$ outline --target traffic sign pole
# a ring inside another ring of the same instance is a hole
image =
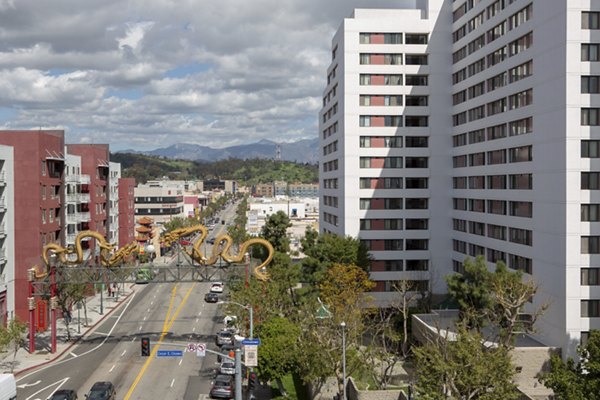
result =
[[[242,400],[242,379],[241,362],[241,358],[240,349],[236,347],[235,352],[235,400]]]

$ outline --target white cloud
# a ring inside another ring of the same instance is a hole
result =
[[[267,139],[289,141],[317,137],[317,115],[330,57],[329,48],[332,36],[344,17],[350,16],[353,7],[396,6],[406,0],[177,0],[57,0],[50,2],[35,0],[0,0],[0,111],[0,115],[10,115],[0,122],[4,128],[65,127],[70,142],[109,142],[113,150],[131,148],[149,149],[182,142],[222,147]]]

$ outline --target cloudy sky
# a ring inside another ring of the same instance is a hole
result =
[[[69,143],[109,143],[112,150],[136,149],[147,150],[178,143],[195,143],[217,148],[269,139],[280,142],[317,138],[317,117],[329,62],[331,38],[343,19],[351,14],[353,8],[371,8],[392,7],[402,2],[398,0],[0,0],[0,129],[65,128]]]

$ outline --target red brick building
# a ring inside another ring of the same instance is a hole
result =
[[[0,144],[12,146],[14,150],[14,260],[15,315],[20,319],[26,322],[28,309],[27,305],[28,289],[27,270],[41,263],[40,258],[43,246],[50,242],[63,242],[64,200],[63,180],[64,162],[64,130],[15,131],[0,131]],[[45,307],[38,307],[38,324],[43,327],[46,320]]]
[[[120,248],[135,240],[135,215],[134,190],[136,183],[134,178],[119,178],[118,190],[119,206],[118,220],[119,224],[119,237],[118,244]]]

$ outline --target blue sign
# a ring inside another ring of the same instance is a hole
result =
[[[183,351],[181,350],[158,350],[157,353],[157,357],[182,357],[183,355]]]
[[[242,340],[242,344],[245,345],[260,345],[260,339],[256,338],[257,339],[246,339]]]

